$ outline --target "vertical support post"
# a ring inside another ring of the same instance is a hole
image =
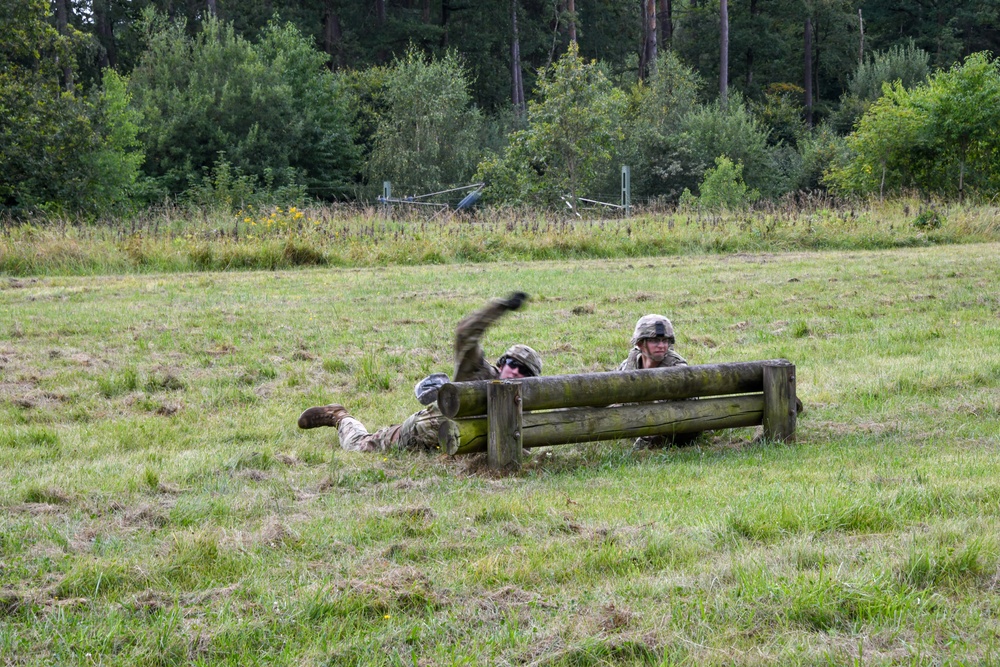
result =
[[[522,440],[522,407],[519,383],[507,381],[496,380],[487,384],[487,415],[488,419],[487,458],[489,468],[496,470],[508,468],[519,469],[521,462]]]
[[[626,165],[621,165],[621,205],[623,206],[626,218],[630,216],[630,166]]]
[[[383,215],[388,216],[391,208],[389,201],[392,195],[392,189],[390,181],[383,181],[383,193],[380,199],[382,206],[382,211]]]
[[[785,360],[764,364],[763,374],[764,413],[763,418],[764,436],[767,440],[794,443],[797,412],[795,374],[795,365]]]

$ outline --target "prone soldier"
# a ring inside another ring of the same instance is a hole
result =
[[[432,451],[438,448],[439,428],[444,418],[436,406],[437,388],[447,381],[447,376],[441,373],[430,376],[416,385],[415,392],[419,401],[428,407],[411,415],[401,424],[388,426],[371,433],[340,404],[313,407],[303,411],[298,420],[298,426],[303,429],[327,426],[337,428],[341,446],[345,450],[368,452],[387,451],[391,449]],[[527,345],[517,344],[509,347],[494,365],[488,362],[480,342],[486,330],[508,312],[518,310],[529,297],[523,292],[516,292],[503,299],[494,299],[483,308],[462,320],[457,326],[454,347],[454,382],[496,379],[511,379],[541,375],[542,361],[537,352]]]

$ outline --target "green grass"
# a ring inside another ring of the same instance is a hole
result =
[[[1000,466],[1000,244],[985,243],[873,251],[709,254],[655,258],[225,273],[137,273],[96,277],[51,276],[0,280],[0,659],[13,664],[188,665],[246,664],[325,665],[995,664],[1000,658]],[[398,422],[417,408],[411,387],[429,371],[450,371],[454,324],[486,299],[516,289],[530,293],[533,301],[489,332],[483,346],[492,358],[516,340],[539,349],[550,374],[610,369],[623,358],[637,316],[658,311],[674,319],[680,353],[693,364],[786,357],[796,362],[799,393],[806,405],[794,446],[752,444],[752,429],[708,434],[688,448],[636,452],[624,441],[537,449],[517,476],[495,477],[475,459],[343,452],[332,429],[298,431],[294,421],[304,407],[338,401],[372,428]]]

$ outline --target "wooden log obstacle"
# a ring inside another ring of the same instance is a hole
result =
[[[491,468],[519,467],[523,448],[658,435],[670,436],[722,429],[763,425],[765,439],[790,443],[795,438],[796,416],[795,366],[785,359],[772,360],[652,369],[443,384],[438,393],[438,406],[445,417],[439,431],[441,449],[452,455],[487,451]]]

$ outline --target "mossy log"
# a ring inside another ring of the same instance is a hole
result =
[[[754,426],[762,423],[764,408],[763,394],[755,394],[690,401],[670,401],[606,407],[586,407],[526,413],[522,417],[521,441],[524,448],[655,435],[695,433],[710,430]],[[439,431],[441,449],[452,455],[487,451],[488,425],[485,416],[452,420],[444,419]]]
[[[539,377],[520,379],[522,408],[525,412],[576,407],[602,406],[614,403],[625,403],[683,399],[687,398],[758,392],[763,389],[763,368],[769,361],[731,363],[687,366],[656,369]],[[488,381],[446,383],[438,392],[438,406],[444,415],[453,419],[486,414],[486,388]]]

